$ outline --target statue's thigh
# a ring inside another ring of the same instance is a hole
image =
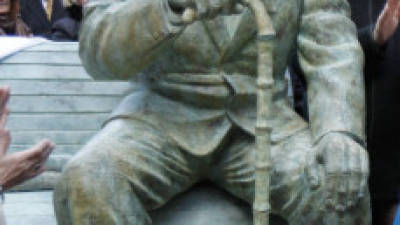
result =
[[[305,173],[306,159],[309,154],[313,155],[311,147],[309,130],[304,130],[277,143],[273,143],[271,147],[272,170],[271,173],[271,206],[274,213],[282,215],[287,212],[292,211],[295,206],[302,198],[303,191],[308,185],[305,181]],[[228,149],[224,150],[220,161],[215,168],[213,180],[221,186],[236,196],[250,203],[253,203],[254,193],[254,167],[256,156],[256,152],[254,138],[243,135],[239,135]]]
[[[323,183],[318,189],[311,189],[306,174],[307,158],[315,159],[316,154],[311,146],[311,136],[309,130],[304,130],[277,143],[272,143],[271,155],[272,163],[270,200],[272,213],[276,214],[288,221],[290,225],[300,225],[304,224],[323,225],[339,224],[339,220],[347,225],[370,225],[369,208],[369,197],[367,196],[360,201],[359,205],[343,213],[341,219],[337,213],[333,211],[326,210],[324,198],[325,186]],[[254,202],[254,167],[256,156],[256,151],[254,139],[245,135],[239,135],[233,142],[231,146],[222,153],[221,159],[215,168],[213,180],[234,195],[250,203]]]
[[[193,184],[197,180],[190,166],[190,157],[173,143],[162,130],[155,126],[146,122],[129,119],[117,119],[110,122],[95,136],[90,140],[80,153],[76,155],[66,167],[66,171],[80,170],[80,174],[92,177],[101,189],[105,192],[118,192],[120,186],[128,184],[132,189],[132,194],[136,195],[146,209],[153,209],[158,207],[177,194],[185,190]]]

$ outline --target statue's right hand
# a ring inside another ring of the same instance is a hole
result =
[[[237,0],[168,0],[169,5],[174,12],[178,14],[184,14],[185,10],[191,9],[194,13],[193,20],[212,19],[219,15],[227,15],[240,13],[244,7],[240,4],[239,4]]]

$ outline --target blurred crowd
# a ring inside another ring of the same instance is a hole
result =
[[[82,17],[83,6],[86,2],[86,0],[0,0],[0,35],[9,35],[24,36],[28,37],[33,36],[39,36],[56,41],[77,41]]]

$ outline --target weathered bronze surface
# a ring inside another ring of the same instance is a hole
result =
[[[96,79],[132,79],[137,88],[115,110],[103,129],[68,164],[55,191],[55,205],[59,225],[119,224],[130,225],[146,225],[152,223],[147,211],[163,206],[168,200],[204,179],[210,180],[239,198],[251,203],[254,199],[254,182],[257,54],[255,21],[251,13],[246,9],[238,15],[220,16],[207,20],[200,19],[189,25],[183,25],[179,14],[172,11],[165,0],[127,0],[123,1],[93,0],[88,4],[81,34],[80,47],[81,58],[88,72]],[[370,225],[369,198],[366,183],[368,172],[368,160],[364,147],[364,98],[362,74],[363,56],[357,40],[355,27],[349,18],[349,6],[345,0],[266,0],[265,4],[272,19],[276,34],[273,58],[274,84],[270,109],[273,116],[268,122],[273,128],[271,138],[272,175],[271,180],[271,211],[283,217],[292,225],[308,224],[323,225]],[[287,100],[284,73],[291,50],[296,50],[307,80],[310,111],[310,124],[305,123],[290,107]]]

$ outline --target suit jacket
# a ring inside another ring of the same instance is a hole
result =
[[[67,13],[63,6],[61,0],[54,0],[51,21],[48,21],[46,15],[45,11],[41,2],[41,0],[20,0],[20,8],[21,16],[23,20],[31,29],[34,35],[43,36],[47,38],[51,38],[51,32],[53,24],[59,19],[67,16]]]
[[[133,79],[138,88],[121,103],[114,113],[114,117],[129,117],[149,121],[164,129],[179,145],[195,154],[206,154],[216,147],[234,124],[250,133],[254,134],[256,99],[256,67],[257,63],[256,30],[254,19],[250,11],[246,10],[238,16],[220,16],[212,20],[198,21],[186,27],[175,22],[176,18],[164,0],[91,0],[87,6],[80,38],[80,53],[85,69],[96,79]],[[310,126],[312,137],[315,142],[329,132],[342,132],[362,142],[364,138],[364,91],[362,74],[363,56],[356,34],[356,28],[349,18],[350,10],[346,0],[266,0],[265,2],[277,33],[274,52],[274,73],[273,104],[271,106],[275,116],[268,121],[273,125],[272,142],[278,142],[308,127],[307,123],[296,114],[288,104],[284,74],[291,51],[297,48],[300,63],[305,73],[308,84]],[[220,86],[229,86],[228,90]]]

